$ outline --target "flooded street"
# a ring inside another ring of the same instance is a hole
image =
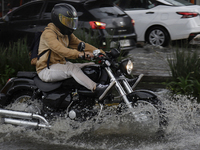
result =
[[[91,121],[79,123],[67,118],[59,118],[53,121],[52,129],[41,129],[37,130],[29,128],[3,124],[0,125],[0,150],[78,150],[200,150],[200,104],[195,102],[191,102],[191,98],[181,95],[172,96],[168,90],[164,89],[157,89],[155,92],[163,102],[163,105],[166,110],[166,115],[168,119],[168,126],[164,129],[165,134],[161,137],[155,132],[156,128],[156,125],[148,124],[145,125],[139,122],[133,122],[131,118],[123,120],[117,118],[117,116],[113,114],[113,107],[103,110],[104,117],[101,124]],[[131,56],[134,62],[134,66],[136,74],[145,73],[151,75],[157,73],[165,76],[170,73],[167,63],[167,56],[173,52],[166,49],[156,49],[149,47],[146,48],[137,48],[135,51],[131,52]]]
[[[144,75],[153,74],[157,74],[158,77],[161,74],[169,74],[169,68],[167,60],[168,56],[169,58],[173,53],[174,52],[172,49],[168,48],[159,47],[155,47],[147,45],[142,48],[137,48],[130,52],[130,56],[132,59],[134,63],[134,72],[143,72],[146,74]]]
[[[61,150],[94,150],[92,149],[99,150],[160,150],[199,150],[200,146],[200,104],[195,103],[191,103],[189,99],[183,96],[168,97],[170,94],[166,90],[162,90],[156,93],[163,98],[164,105],[167,111],[167,115],[169,119],[169,124],[165,131],[165,136],[161,138],[154,133],[149,132],[147,130],[152,128],[152,126],[148,126],[148,129],[139,128],[143,125],[140,125],[128,126],[128,121],[121,124],[123,122],[116,121],[115,116],[107,118],[105,118],[104,123],[100,125],[95,123],[91,122],[78,123],[68,119],[57,119],[53,125],[52,129],[42,129],[38,130],[30,129],[22,127],[15,127],[11,125],[6,125],[2,124],[0,127],[0,149],[5,150],[56,150],[54,149]]]

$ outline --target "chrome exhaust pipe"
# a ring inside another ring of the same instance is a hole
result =
[[[50,126],[47,120],[43,117],[39,115],[31,113],[17,111],[9,110],[0,109],[0,116],[5,116],[1,119],[5,119],[4,120],[5,123],[9,123],[9,121],[12,125],[12,123],[15,124],[19,123],[19,125],[25,125],[25,121],[26,122],[28,126],[30,124],[31,126],[31,122],[30,121],[26,121],[14,119],[4,118],[5,117],[19,118],[22,119],[38,119],[39,121],[39,122],[43,122],[44,124],[43,126],[41,123],[41,127],[50,127]],[[36,123],[38,124],[35,126],[40,126],[40,123]],[[32,122],[33,124],[32,125],[35,123],[33,122]]]
[[[27,126],[38,127],[46,128],[50,128],[52,126],[45,124],[41,124],[37,122],[33,122],[29,121],[21,120],[9,118],[2,118],[3,123],[17,125]]]

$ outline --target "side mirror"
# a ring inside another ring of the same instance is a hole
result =
[[[85,43],[84,42],[80,42],[78,45],[78,51],[83,52],[84,52],[85,48]]]
[[[120,56],[120,51],[118,49],[114,48],[112,49],[111,49],[110,53],[113,58],[116,58]]]

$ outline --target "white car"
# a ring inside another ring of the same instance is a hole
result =
[[[196,35],[200,34],[200,5],[194,5],[190,3],[185,0],[118,0],[114,2],[114,3],[123,9],[131,18],[135,20],[135,28],[137,35],[137,41],[144,41],[150,44],[154,45],[165,46],[169,45],[170,41],[184,39],[188,39],[189,41],[195,37]]]

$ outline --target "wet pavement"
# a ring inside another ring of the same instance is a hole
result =
[[[140,74],[144,74],[143,81],[154,82],[164,82],[170,79],[171,77],[170,69],[168,64],[167,59],[172,57],[173,51],[171,48],[155,47],[156,46],[145,45],[144,46],[140,48],[136,48],[129,53],[132,60],[134,64],[134,68],[133,75],[136,76]]]
[[[140,74],[144,74],[144,76],[141,81],[140,86],[145,87],[149,87],[149,84],[153,85],[153,88],[165,88],[167,84],[163,85],[161,84],[164,83],[168,83],[172,79],[170,70],[169,65],[167,60],[169,59],[173,59],[174,55],[174,53],[177,49],[182,50],[186,50],[191,52],[195,50],[198,50],[200,54],[200,52],[198,47],[184,47],[182,48],[178,47],[174,47],[172,46],[167,48],[165,47],[157,47],[150,45],[146,45],[142,44],[138,47],[130,51],[129,55],[132,60],[134,64],[134,69],[133,74],[134,76],[138,76]],[[151,89],[152,91],[152,88],[148,88]]]

